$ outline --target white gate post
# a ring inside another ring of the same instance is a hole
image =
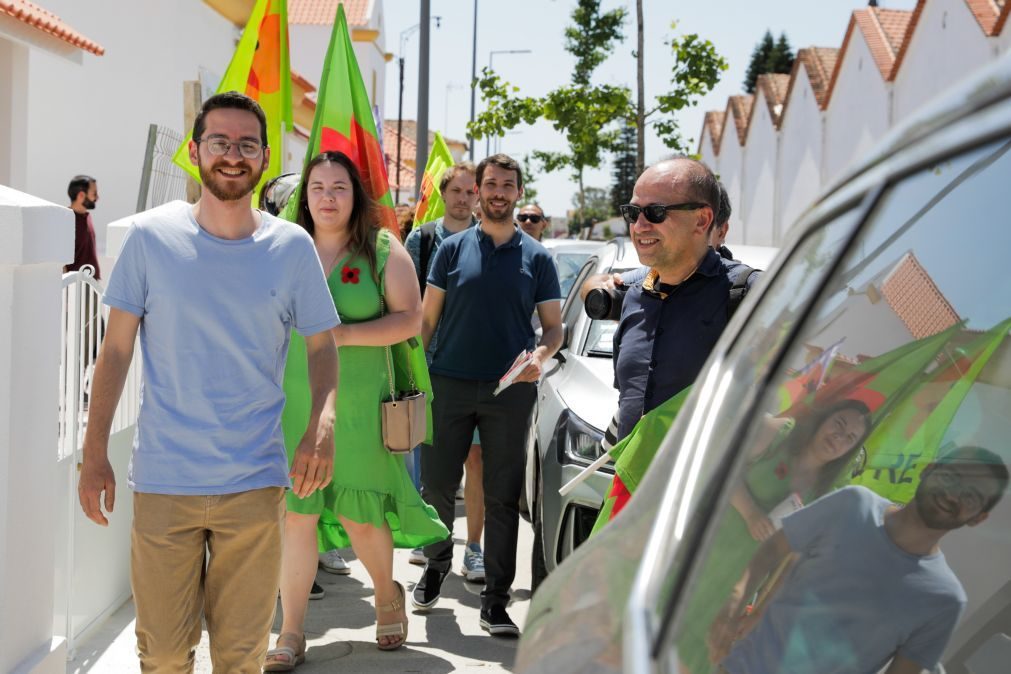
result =
[[[66,662],[65,642],[53,632],[55,545],[54,532],[65,497],[57,471],[59,354],[60,350],[62,266],[74,258],[74,218],[71,210],[0,185],[0,671],[65,672]]]

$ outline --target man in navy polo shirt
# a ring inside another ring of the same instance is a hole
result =
[[[427,347],[440,320],[439,338],[431,366],[434,400],[434,438],[432,450],[422,453],[423,494],[449,529],[453,529],[455,496],[475,426],[480,430],[484,467],[485,519],[485,588],[482,594],[481,627],[494,635],[518,636],[519,630],[505,611],[515,573],[519,502],[523,475],[525,440],[543,363],[557,351],[562,339],[560,308],[561,296],[556,269],[547,249],[515,226],[512,213],[523,192],[521,169],[515,160],[501,153],[484,159],[477,167],[477,181],[484,218],[479,225],[445,239],[432,262],[423,307],[423,339]],[[451,539],[425,547],[428,563],[411,599],[415,607],[423,611],[435,606],[452,561],[453,544]],[[497,383],[524,350],[532,350],[533,356],[512,385],[494,396]],[[536,347],[530,317],[536,308],[544,332]]]

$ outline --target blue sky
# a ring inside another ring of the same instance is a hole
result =
[[[741,85],[751,52],[768,27],[776,35],[785,31],[794,49],[809,46],[840,47],[852,10],[866,6],[866,2],[847,0],[820,0],[816,2],[794,0],[675,2],[668,0],[644,0],[647,108],[650,96],[663,91],[670,75],[670,50],[662,42],[671,35],[670,22],[678,20],[677,33],[694,32],[711,41],[730,64],[719,85],[694,109],[682,113],[679,119],[683,135],[696,147],[705,110],[725,108],[727,96],[743,93]],[[527,95],[540,95],[569,81],[573,59],[564,49],[563,32],[576,1],[572,0],[478,0],[477,71],[488,63],[491,50],[530,49],[530,54],[495,55],[495,70]],[[432,30],[429,127],[463,141],[469,117],[473,0],[431,0],[432,14],[442,16],[440,28]],[[627,6],[626,40],[597,71],[596,81],[635,87],[635,34],[634,1],[603,0],[604,9]],[[544,121],[532,126],[521,126],[501,140],[501,150],[518,158],[535,150],[564,150],[564,139]],[[384,0],[386,50],[399,55],[401,32],[419,22],[419,0]],[[571,206],[575,185],[567,171],[537,176],[538,199],[550,215],[563,215]],[[419,35],[414,32],[405,45],[404,118],[416,118]],[[395,58],[388,66],[384,116],[396,118],[398,91],[398,72]],[[608,188],[611,182],[608,163],[586,173],[586,185]],[[669,152],[654,135],[647,133],[646,160],[648,164]],[[884,0],[878,5],[893,9],[912,9],[916,0]],[[476,160],[484,156],[484,141],[477,146]]]

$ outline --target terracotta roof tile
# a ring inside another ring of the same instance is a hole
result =
[[[728,97],[728,113],[725,117],[724,124],[724,133],[725,131],[725,125],[732,119],[735,127],[739,144],[743,145],[747,135],[748,124],[755,97],[750,95],[737,95]],[[721,132],[721,139],[725,135]]]
[[[708,130],[712,149],[715,156],[719,154],[720,141],[725,119],[725,111],[706,111],[704,118],[704,124],[703,131]]]
[[[999,3],[992,0],[964,0],[979,24],[985,35],[989,36],[996,35],[995,29],[1002,12],[1002,8],[1003,2]]]
[[[104,54],[105,50],[102,46],[86,37],[61,20],[58,16],[36,4],[27,0],[0,0],[0,14],[5,14],[85,51],[100,56]]]
[[[816,104],[823,110],[827,102],[828,87],[838,58],[839,48],[809,47],[798,50],[784,100],[784,106],[790,99],[795,82],[799,74],[799,68],[804,67],[815,96]]]
[[[1009,15],[1011,15],[1011,1],[1004,0],[1001,7],[1001,11],[993,30],[993,35],[1000,35],[1005,28],[1008,22]]]
[[[332,25],[336,16],[338,6],[343,3],[349,27],[360,27],[368,25],[373,9],[373,0],[288,0],[288,19],[289,25]]]
[[[909,330],[915,340],[936,334],[960,321],[958,314],[914,255],[910,252],[904,255],[882,282],[881,292],[888,304]]]
[[[774,127],[778,129],[790,81],[790,75],[784,74],[762,74],[756,80],[756,90],[761,92],[766,103]],[[750,113],[754,115],[754,109]],[[750,126],[750,118],[747,126]]]

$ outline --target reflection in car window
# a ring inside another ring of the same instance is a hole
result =
[[[613,353],[613,338],[618,326],[618,321],[600,320],[592,320],[589,329],[584,350],[585,355],[611,358]]]
[[[1001,643],[1011,609],[1011,506],[1004,500],[1011,449],[1011,355],[1007,338],[1011,323],[1011,280],[1003,269],[1011,242],[1003,205],[1011,168],[1011,143],[1001,141],[929,167],[904,179],[884,195],[791,347],[783,367],[774,373],[761,410],[736,452],[736,473],[706,535],[706,549],[698,558],[663,647],[668,672],[876,672],[893,662],[911,669],[962,671]],[[744,347],[754,368],[769,367],[769,346],[795,322],[790,310],[794,286],[780,275],[766,295]],[[814,262],[833,238],[828,232],[803,255]],[[706,455],[699,484],[708,484],[706,476],[724,457]],[[724,401],[719,414],[734,415],[737,405]]]

